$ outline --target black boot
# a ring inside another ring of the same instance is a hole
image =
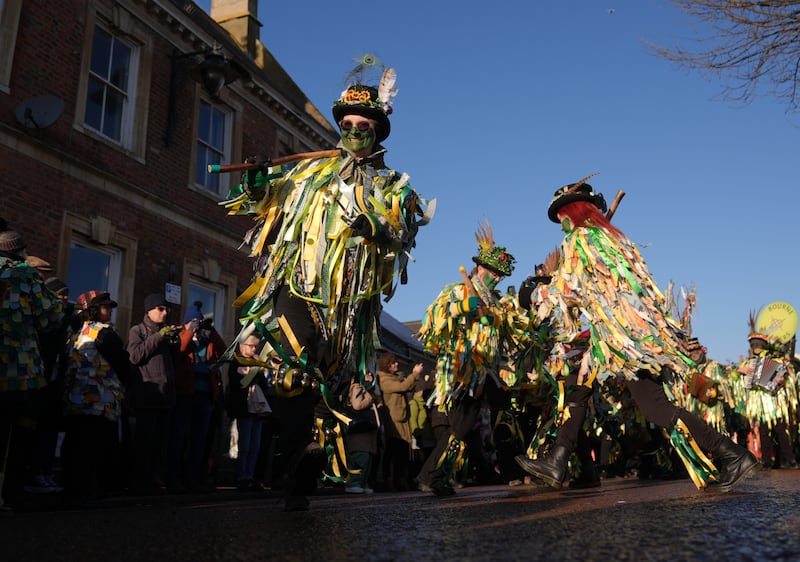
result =
[[[584,489],[600,487],[601,485],[601,479],[594,463],[590,461],[587,464],[582,461],[580,470],[578,476],[570,480],[569,487],[571,489]]]
[[[288,466],[285,481],[285,511],[304,511],[309,509],[309,503],[306,496],[312,494],[316,491],[317,479],[327,464],[327,452],[316,442],[311,442],[303,449],[294,455]]]
[[[533,460],[524,455],[517,455],[515,458],[516,462],[529,474],[543,481],[548,485],[556,489],[560,489],[565,478],[567,470],[567,464],[570,452],[564,445],[554,444],[542,459]]]
[[[716,482],[710,482],[706,490],[713,493],[726,493],[731,491],[739,484],[758,470],[759,464],[757,459],[746,449],[736,444],[729,439],[725,439],[721,445],[712,452],[712,461],[720,473]]]
[[[569,485],[569,489],[584,489],[600,487],[601,485],[600,476],[591,453],[591,443],[588,435],[584,432],[580,432],[578,436],[578,441],[576,451],[580,467],[578,475],[570,480]]]

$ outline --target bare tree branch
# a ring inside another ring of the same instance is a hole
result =
[[[723,94],[728,99],[748,104],[759,96],[771,96],[786,104],[788,112],[797,112],[800,108],[798,96],[798,78],[800,74],[800,0],[769,0],[759,1],[737,0],[666,0],[696,23],[700,23],[708,33],[690,40],[696,48],[690,49],[683,46],[663,47],[647,42],[650,49],[658,56],[686,68],[703,71],[717,76],[723,82]]]

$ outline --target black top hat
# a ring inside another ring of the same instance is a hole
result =
[[[336,123],[340,124],[344,116],[350,114],[359,115],[376,121],[376,143],[380,143],[389,136],[391,127],[388,117],[391,112],[391,106],[384,108],[384,100],[379,100],[377,88],[360,84],[353,84],[344,91],[340,99],[335,101],[332,111]]]
[[[604,214],[607,210],[607,206],[604,198],[602,194],[593,192],[592,186],[585,182],[580,184],[573,183],[560,188],[555,192],[548,209],[548,216],[551,221],[556,223],[560,222],[557,216],[558,211],[565,205],[577,201],[587,201],[593,204]]]

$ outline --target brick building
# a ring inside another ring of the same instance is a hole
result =
[[[72,297],[91,289],[107,289],[119,303],[114,320],[121,335],[141,319],[145,294],[165,291],[173,307],[168,322],[179,323],[190,304],[199,299],[227,342],[237,334],[237,312],[230,305],[250,281],[252,262],[238,246],[251,225],[247,217],[229,217],[219,203],[238,181],[239,173],[208,174],[207,164],[241,162],[248,154],[283,155],[332,148],[338,140],[338,131],[310,101],[260,41],[256,0],[212,0],[210,15],[189,0],[0,0],[0,173],[3,179],[0,215],[27,238],[28,252],[53,264],[55,274],[67,283]],[[421,348],[404,326],[385,314],[388,347],[410,361],[423,356]]]
[[[228,341],[237,333],[236,313],[230,305],[251,279],[251,258],[237,249],[250,224],[246,217],[228,217],[220,203],[240,174],[207,174],[207,164],[240,162],[249,154],[281,155],[333,147],[339,134],[260,43],[255,0],[213,0],[212,17],[189,0],[0,0],[0,173],[3,179],[0,215],[27,238],[29,253],[53,263],[55,274],[67,282],[73,297],[88,289],[107,289],[119,303],[115,320],[121,334],[141,319],[144,295],[168,289],[168,298],[175,303],[169,321],[178,324],[189,304],[200,299]]]

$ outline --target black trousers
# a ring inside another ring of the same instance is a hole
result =
[[[62,458],[64,474],[65,491],[71,499],[98,499],[112,487],[112,477],[118,466],[119,449],[118,432],[118,422],[109,420],[99,415],[72,415],[65,418],[65,435],[62,447]]]
[[[768,466],[777,466],[783,468],[791,467],[796,461],[791,441],[788,424],[782,420],[775,423],[771,429],[764,423],[759,423],[758,427],[762,453],[761,458],[762,463]],[[775,445],[777,442],[777,452]]]
[[[278,420],[279,444],[286,471],[292,471],[305,447],[312,442],[316,408],[319,401],[317,392],[309,388],[295,396],[289,397],[278,395],[274,414]],[[288,287],[284,285],[279,289],[274,298],[274,310],[276,317],[284,316],[299,344],[307,354],[309,362],[324,371],[324,366],[318,363],[325,345],[325,341],[314,322],[306,302],[302,299],[292,296]],[[305,482],[294,481],[295,474],[286,474],[286,481],[291,489],[287,489],[286,493],[291,495],[297,490],[313,490],[316,486],[311,479]],[[287,336],[281,332],[281,344],[287,353],[294,354]]]
[[[465,442],[469,433],[474,426],[480,412],[481,400],[470,397],[464,397],[455,401],[448,412],[448,418],[450,426],[450,431],[441,433],[437,439],[435,447],[424,463],[417,477],[417,481],[430,486],[436,483],[447,484],[451,475],[437,469],[438,460],[447,448],[451,434],[460,441]]]
[[[133,435],[133,450],[135,462],[134,487],[142,487],[161,486],[165,474],[171,410],[167,409],[148,409],[140,408],[135,411],[135,423]]]
[[[653,380],[648,373],[641,371],[639,381],[627,381],[626,385],[635,403],[646,420],[670,431],[678,419],[682,420],[698,444],[705,451],[715,451],[727,438],[708,425],[696,416],[670,402],[660,382]],[[555,443],[566,446],[570,452],[576,448],[579,433],[585,417],[587,403],[594,389],[582,385],[577,387],[577,373],[572,373],[565,379],[566,401],[570,408],[570,417],[559,430]]]

